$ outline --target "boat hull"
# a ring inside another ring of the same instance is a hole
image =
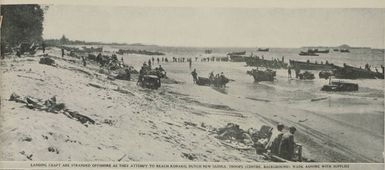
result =
[[[338,67],[333,64],[319,64],[307,62],[296,61],[294,60],[290,60],[290,65],[295,68],[298,68],[302,70],[332,70],[337,68]]]
[[[345,65],[344,67],[338,68],[335,70],[334,71],[334,75],[336,78],[343,79],[384,79],[384,74],[363,69]]]
[[[248,71],[247,72],[248,74],[253,76],[255,82],[268,81],[274,81],[275,75],[276,77],[276,72],[271,70],[263,71],[252,69],[254,70]]]
[[[247,57],[245,59],[247,66],[263,67],[268,68],[273,68],[277,69],[282,68],[287,68],[288,64],[283,62],[279,60],[268,60],[260,59],[252,57]]]
[[[324,85],[321,90],[322,91],[332,91],[336,92],[341,91],[341,92],[346,91],[344,92],[351,91],[358,91],[359,87],[358,84],[352,83],[336,82],[332,82],[332,83],[328,85]]]

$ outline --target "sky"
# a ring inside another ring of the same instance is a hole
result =
[[[45,16],[43,37],[47,39],[54,38],[60,38],[63,34],[70,39],[77,40],[108,42],[153,44],[167,46],[223,47],[291,47],[314,46],[337,46],[343,44],[365,47],[384,48],[384,25],[385,13],[384,9],[358,9],[330,8],[317,9],[291,8],[230,8],[208,7],[140,7],[118,6],[94,6],[86,5],[82,6],[68,5],[51,5],[46,12]]]

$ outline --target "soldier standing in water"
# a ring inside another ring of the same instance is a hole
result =
[[[196,69],[194,69],[192,73],[191,71],[191,73],[193,77],[193,83],[195,83],[195,85],[198,79]]]
[[[295,69],[296,78],[299,78],[300,70],[300,68],[298,67],[293,68]]]
[[[292,78],[291,71],[291,67],[288,67],[288,78]]]
[[[46,46],[43,40],[42,45],[42,50],[44,54],[45,52],[45,50]]]
[[[148,66],[151,70],[151,59],[149,59],[148,62]]]
[[[63,46],[61,49],[62,55],[63,58],[65,54],[65,52]]]
[[[189,68],[191,71],[192,63],[192,59],[190,59],[192,58],[188,59],[189,63]]]

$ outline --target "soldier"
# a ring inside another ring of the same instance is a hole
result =
[[[2,44],[1,46],[0,44],[0,49],[1,47],[0,51],[1,59],[5,59],[5,48],[6,44]]]
[[[266,149],[270,149],[271,153],[275,155],[279,155],[279,149],[282,137],[284,133],[283,134],[284,125],[278,122],[277,129],[273,130],[272,134],[267,145],[266,144]]]
[[[45,50],[46,46],[43,40],[42,45],[42,50],[44,54],[45,52]]]
[[[126,76],[126,80],[131,80],[131,72],[130,74],[131,68],[127,68],[129,69],[125,69]]]
[[[16,55],[17,57],[21,57],[21,54],[20,49],[17,49],[16,51]]]
[[[85,66],[86,68],[86,60],[84,56],[81,56],[84,68]]]
[[[279,150],[280,157],[281,157],[288,160],[292,160],[292,159],[294,156],[295,147],[296,145],[294,141],[294,134],[296,130],[296,128],[294,127],[290,127],[288,132],[282,135],[282,138],[280,143]]]
[[[198,79],[197,75],[198,76],[195,68],[192,73],[191,71],[191,73],[193,77],[193,83],[195,83],[196,85],[196,83]]]
[[[369,71],[370,71],[370,67],[369,64],[365,64],[365,69]]]
[[[139,82],[143,82],[142,81],[144,74],[146,74],[147,70],[147,67],[146,62],[144,62],[139,72],[138,80],[138,84]]]
[[[102,58],[102,56],[100,52],[96,57],[96,61],[100,64],[101,64]]]
[[[291,71],[291,67],[288,67],[288,78],[292,78]]]
[[[63,46],[61,49],[62,57],[64,57],[65,53]]]
[[[116,53],[112,54],[112,60],[114,61],[118,61],[117,55],[115,54]]]
[[[158,70],[162,78],[163,78],[167,77],[167,73],[163,68],[161,65],[159,65]]]
[[[296,78],[299,78],[300,70],[300,68],[299,67],[295,67]]]
[[[209,80],[212,82],[214,79],[214,73],[212,72],[210,72],[209,76]]]
[[[158,70],[161,71],[165,71],[162,67],[160,64]]]

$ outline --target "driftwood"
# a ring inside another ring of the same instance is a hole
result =
[[[124,154],[121,158],[118,159],[119,162],[125,157],[128,155]]]
[[[133,96],[135,96],[135,94],[129,91],[119,88],[113,90],[120,93],[127,94]]]
[[[267,157],[266,158],[275,162],[293,162],[291,161],[287,160],[278,156],[270,154],[270,155],[266,153],[263,153],[263,156]]]
[[[29,76],[17,75],[19,77],[28,78],[29,79],[41,81],[43,82],[45,80],[42,79],[30,77]]]
[[[323,100],[326,100],[327,98],[328,97],[324,97],[320,98],[317,98],[311,99],[311,102]]]
[[[54,113],[58,113],[60,112],[72,119],[75,119],[84,124],[86,123],[95,124],[94,120],[84,115],[83,115],[76,111],[72,111],[68,109],[66,109],[66,107],[64,103],[58,103],[56,102],[56,98],[55,96],[43,102],[41,99],[34,98],[29,96],[26,97],[22,97],[16,94],[17,93],[12,93],[9,100],[21,103],[23,103],[30,109],[35,109],[48,112]]]
[[[106,89],[106,87],[103,87],[100,85],[92,83],[88,83],[88,85],[96,88],[102,89]]]
[[[95,121],[88,117],[81,114],[78,113],[80,112],[75,111],[71,111],[67,109],[68,110],[64,110],[66,111],[64,112],[66,116],[68,116],[70,118],[76,119],[83,124],[87,123],[88,122],[92,124],[96,123],[95,122]]]

